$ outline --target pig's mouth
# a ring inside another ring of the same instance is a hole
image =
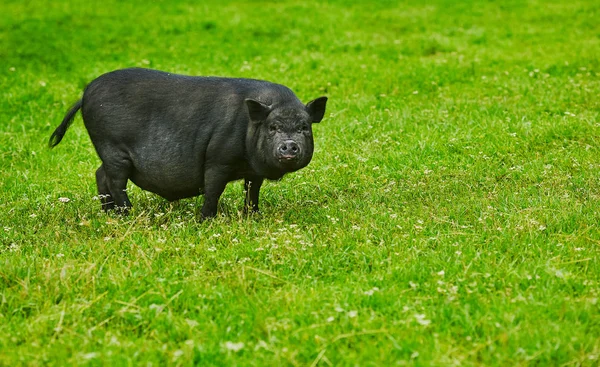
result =
[[[282,155],[278,157],[278,161],[281,163],[287,164],[289,163],[293,163],[299,160],[299,157],[296,155]]]
[[[300,160],[298,156],[280,156],[279,158],[278,156],[278,161],[281,168],[286,171],[293,171],[299,168],[300,164]]]
[[[302,164],[303,160],[300,155],[277,155],[277,161],[281,170],[289,172],[294,171],[301,168],[304,165]]]

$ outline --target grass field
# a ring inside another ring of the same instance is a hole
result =
[[[0,12],[0,365],[239,365],[278,366],[490,365],[593,366],[600,364],[600,253],[600,1],[359,1],[198,2],[170,1],[1,1]],[[305,102],[324,94],[330,97],[325,121],[314,126],[316,152],[308,168],[262,186],[262,215],[245,218],[241,182],[230,184],[221,199],[219,218],[201,223],[196,216],[203,197],[171,203],[129,184],[134,209],[128,217],[103,214],[96,198],[94,172],[100,164],[79,116],[59,147],[49,151],[47,139],[88,82],[106,71],[135,65],[186,74],[261,78],[287,85]]]

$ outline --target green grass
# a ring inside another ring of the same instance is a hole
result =
[[[4,0],[0,10],[0,365],[321,365],[591,366],[600,364],[600,228],[600,2],[592,0],[550,1],[305,2],[295,1],[262,2],[226,1],[205,2],[29,1]],[[259,78],[286,84],[305,102],[324,94],[330,97],[325,121],[315,126],[316,152],[308,168],[262,186],[262,215],[246,219],[242,214],[242,184],[230,184],[221,199],[219,218],[201,224],[195,215],[203,197],[171,203],[130,185],[133,212],[126,218],[101,213],[95,190],[94,171],[100,164],[79,116],[57,149],[46,149],[49,136],[87,83],[105,71],[134,65],[181,73]]]

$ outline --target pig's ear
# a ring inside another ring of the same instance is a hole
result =
[[[323,118],[325,113],[326,105],[328,98],[323,96],[316,99],[308,103],[306,107],[311,117],[312,123],[319,123]]]
[[[246,106],[247,106],[250,118],[252,122],[259,123],[265,120],[271,111],[271,107],[261,102],[251,99],[245,99]]]

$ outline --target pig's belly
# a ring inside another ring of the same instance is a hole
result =
[[[186,161],[172,161],[168,163],[161,160],[147,160],[142,162],[134,160],[134,168],[130,176],[130,180],[139,187],[144,190],[155,193],[170,201],[197,196],[203,193],[203,179],[200,166],[195,167]]]

